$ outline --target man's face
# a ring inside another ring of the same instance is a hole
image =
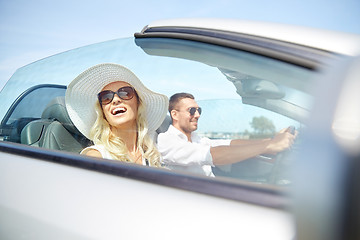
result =
[[[182,98],[176,106],[175,109],[177,109],[172,111],[173,122],[174,126],[184,133],[189,134],[194,131],[197,130],[198,124],[198,120],[200,116],[199,112],[195,110],[195,114],[193,115],[190,114],[189,109],[193,107],[197,108],[199,107],[195,100],[188,98]]]

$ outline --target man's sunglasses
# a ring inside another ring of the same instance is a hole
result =
[[[192,107],[188,109],[188,111],[192,117],[194,115],[197,110],[200,116],[202,111],[201,107],[196,107],[198,108],[194,107]]]
[[[114,92],[110,90],[106,90],[99,93],[98,94],[98,99],[101,105],[106,105],[112,102],[113,99],[115,94],[117,94],[120,99],[125,100],[129,100],[133,98],[136,94],[135,88],[128,86],[118,89],[116,92]]]

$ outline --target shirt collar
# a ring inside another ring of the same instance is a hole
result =
[[[187,136],[182,132],[178,129],[176,128],[172,125],[170,125],[168,131],[173,133],[185,140],[188,141]],[[191,140],[194,142],[198,137],[197,133],[196,132],[192,132],[191,135]]]
[[[186,135],[172,125],[170,125],[168,131],[174,134],[175,134],[180,137],[184,139],[187,139]]]

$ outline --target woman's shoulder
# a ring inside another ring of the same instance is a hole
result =
[[[109,158],[110,155],[109,155],[104,146],[100,145],[94,145],[87,147],[81,151],[81,154],[87,155],[88,156],[104,158]]]
[[[85,149],[80,153],[85,155],[87,156],[96,157],[100,157],[101,159],[102,155],[100,152],[100,151],[97,150],[92,148],[87,148],[89,149]]]

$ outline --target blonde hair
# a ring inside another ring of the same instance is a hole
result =
[[[110,153],[113,158],[120,161],[133,162],[133,160],[129,157],[129,153],[127,149],[123,140],[113,134],[107,121],[104,116],[101,105],[98,101],[95,106],[95,109],[97,116],[96,120],[90,131],[90,137],[93,141],[95,145],[100,145],[104,146],[106,150]],[[136,144],[143,158],[148,159],[150,166],[160,167],[160,154],[157,149],[153,141],[149,135],[145,113],[145,105],[139,97],[138,100],[137,129],[137,142]]]

